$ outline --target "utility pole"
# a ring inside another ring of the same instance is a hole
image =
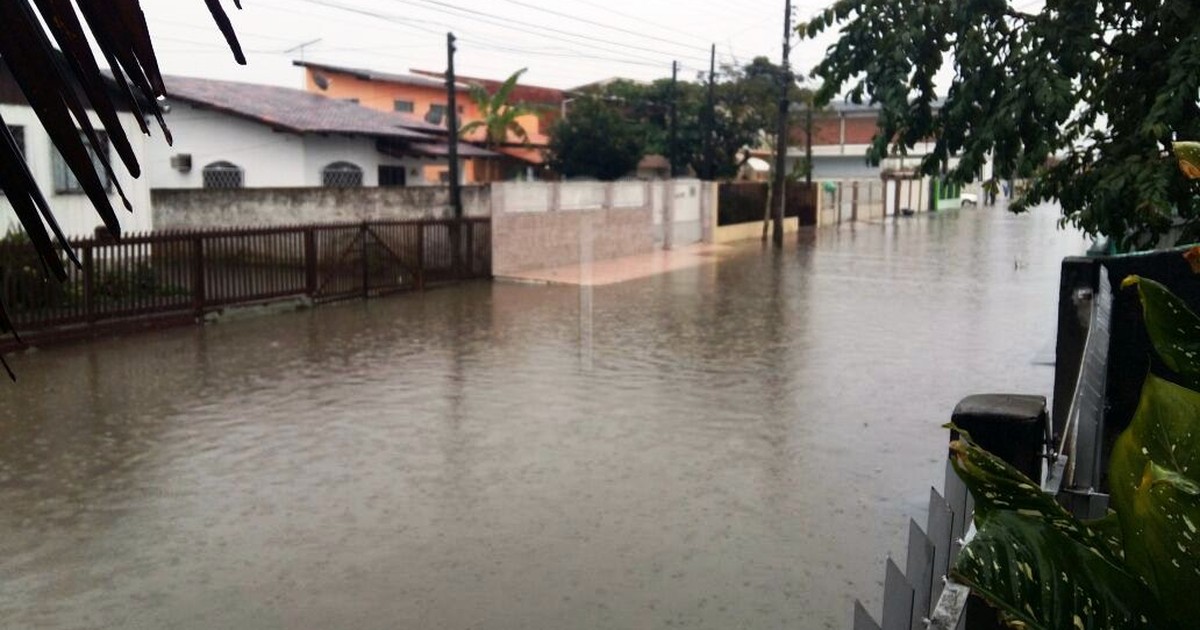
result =
[[[715,42],[710,49],[710,69],[708,85],[705,132],[704,137],[705,177],[710,181],[715,180],[715,157],[713,153],[713,137],[715,129]]]
[[[788,95],[791,79],[789,62],[790,50],[791,16],[791,0],[786,0],[782,64],[780,80],[780,92],[778,115],[778,124],[776,142],[775,171],[773,180],[773,242],[776,247],[782,247],[784,230],[783,223],[785,196],[785,171],[789,100]]]
[[[673,179],[678,173],[677,162],[678,158],[677,151],[677,79],[678,61],[672,61],[672,76],[669,95],[670,100],[669,109],[669,147],[668,147],[670,166],[670,175]]]
[[[814,96],[810,89],[806,98],[805,123],[805,158],[806,162],[805,175],[805,193],[808,203],[803,207],[815,206],[816,195],[813,190],[812,177],[813,166],[812,149],[813,118]],[[798,226],[802,225],[803,217],[797,216]],[[815,220],[816,207],[812,207],[810,211],[814,213]]]
[[[446,87],[448,95],[447,121],[448,131],[450,200],[455,220],[451,228],[453,265],[456,276],[461,275],[463,258],[461,232],[463,215],[458,158],[458,122],[455,72],[454,68],[455,40],[453,33],[447,33],[448,68],[446,74]]]

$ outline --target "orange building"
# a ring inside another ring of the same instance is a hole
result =
[[[447,107],[448,97],[444,81],[431,73],[417,74],[396,74],[303,61],[293,61],[294,65],[305,68],[305,89],[332,98],[351,101],[372,109],[412,114],[436,125],[448,125]],[[510,179],[523,176],[539,177],[543,170],[544,152],[549,140],[544,116],[530,115],[519,119],[529,138],[528,145],[511,137],[505,144],[492,150],[507,156],[497,164],[495,160],[478,158],[466,161],[463,178],[466,183],[481,183],[496,179]],[[458,82],[456,99],[460,126],[481,119],[480,112],[470,97],[468,82],[478,82],[491,92],[499,82],[461,78]],[[428,166],[425,175],[429,181],[448,180],[448,166]],[[482,145],[484,131],[480,128],[464,140]],[[514,91],[514,98],[521,100],[523,92]],[[557,93],[559,103],[563,94],[555,89],[549,91]],[[532,88],[546,92],[547,88]],[[554,95],[543,97],[552,100]]]

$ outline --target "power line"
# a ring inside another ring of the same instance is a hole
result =
[[[409,23],[413,21],[432,23],[427,20],[420,20],[383,13],[327,0],[302,0],[309,3],[384,20],[435,34],[441,34]],[[574,45],[583,45],[602,52],[620,55],[622,51],[568,39],[543,33],[537,33],[540,36]],[[616,57],[606,57],[602,60],[614,61],[630,65],[637,65],[655,67],[661,64]],[[580,54],[570,55],[555,55],[517,49],[509,47],[510,51],[561,57],[572,56],[579,58],[593,58],[600,59],[600,57]],[[478,14],[494,19],[508,21],[512,20],[475,11],[449,7],[456,10]],[[522,28],[518,29],[504,24],[496,24],[501,27],[526,32],[526,25],[521,23]],[[477,45],[482,44],[481,39],[473,36],[468,39]],[[666,51],[653,51],[659,54],[669,57],[675,56]],[[589,39],[597,39],[585,36],[566,33],[571,36]],[[450,6],[433,0],[423,0],[438,5]],[[413,4],[410,0],[392,0],[400,3]],[[430,10],[441,12],[446,11],[432,8]],[[556,29],[548,29],[557,32],[567,32]],[[491,45],[495,48],[502,48],[497,45]]]
[[[644,22],[645,18],[622,12],[602,4],[595,3],[588,0],[575,0],[575,2],[616,15],[639,22]],[[692,33],[685,31],[673,28],[667,25],[658,24],[657,27],[679,34],[694,38],[701,41],[705,39]]]
[[[602,23],[592,20],[542,7],[520,0],[502,0],[508,3],[536,10],[552,15],[563,17],[592,26],[632,35],[677,46],[681,46],[687,49],[692,49],[694,45],[667,39],[656,36],[643,33],[620,27]]]
[[[611,40],[571,32],[540,25],[536,31],[531,31],[527,23],[497,15],[471,9],[461,8],[439,0],[391,0],[392,2],[406,4],[413,6],[431,5],[443,8],[441,12],[448,10],[456,12],[485,18],[489,20],[502,22],[499,26],[520,32],[525,35],[531,35],[556,39],[562,39],[549,36],[546,32],[554,33],[573,38],[598,42],[602,44],[611,44]],[[625,43],[624,47],[663,56],[667,58],[688,58],[703,62],[708,60],[696,56],[682,55],[657,49]],[[606,52],[618,52],[611,49],[605,49]],[[510,26],[502,23],[511,23],[517,26]],[[568,41],[568,43],[579,44],[580,42]],[[599,48],[593,44],[588,45]]]
[[[577,53],[563,53],[541,52],[535,50],[516,48],[476,41],[472,39],[459,39],[465,43],[469,43],[479,47],[510,52],[548,57],[569,58],[596,60],[648,67],[661,67],[662,64],[633,59],[626,59]]]

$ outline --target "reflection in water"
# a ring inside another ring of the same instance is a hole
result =
[[[4,392],[0,431],[0,618],[13,628],[844,628],[855,596],[877,603],[886,554],[901,550],[907,518],[921,518],[928,485],[941,482],[945,435],[940,427],[959,398],[980,391],[1050,392],[1051,370],[1030,362],[1053,332],[1059,257],[1083,250],[1080,238],[1055,231],[1053,208],[1020,218],[982,209],[808,234],[780,254],[750,242],[717,264],[593,290],[482,283],[402,297],[111,340],[14,357],[22,382]]]

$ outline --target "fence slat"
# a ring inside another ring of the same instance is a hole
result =
[[[923,621],[929,614],[935,556],[935,546],[920,527],[915,520],[910,520],[909,539],[906,560],[905,574],[914,591],[912,610],[911,628],[923,628]]]
[[[875,622],[860,602],[856,600],[854,606],[853,630],[882,630],[879,624]]]
[[[966,518],[968,514],[968,489],[955,472],[949,460],[947,460],[944,485],[945,491],[945,498],[954,516],[951,532],[953,540],[961,539],[966,531]]]
[[[944,586],[942,579],[948,572],[949,566],[953,519],[953,515],[948,504],[936,489],[931,488],[928,512],[927,535],[934,548],[934,556],[932,567],[931,589],[927,608],[931,609],[935,606]]]
[[[912,615],[914,592],[913,588],[894,561],[889,558],[887,562],[882,620],[882,630],[910,630]]]

